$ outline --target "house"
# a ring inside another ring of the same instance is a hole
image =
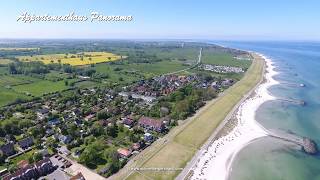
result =
[[[85,179],[81,172],[80,172],[74,176],[71,177],[70,180],[85,180]]]
[[[27,165],[27,166],[16,171],[8,176],[3,178],[3,180],[12,180],[29,179],[37,179],[39,176],[38,171],[37,173],[36,169],[34,165]]]
[[[131,155],[131,150],[123,148],[119,148],[117,151],[119,156],[122,158],[129,158]]]
[[[52,129],[46,129],[46,137],[48,137],[54,134],[54,130]]]
[[[146,142],[150,142],[153,141],[153,137],[152,134],[148,133],[145,133],[144,135],[144,139]]]
[[[50,173],[55,169],[52,163],[49,158],[45,158],[45,159],[39,161],[31,165],[26,165],[25,167],[21,168],[15,172],[3,178],[3,180],[14,180],[33,179],[37,179],[42,176],[44,176]]]
[[[140,118],[138,123],[140,127],[142,127],[146,129],[155,131],[160,132],[162,132],[163,131],[165,127],[163,122],[159,120],[151,119],[153,118],[145,117],[144,116]]]
[[[231,86],[234,82],[234,80],[232,79],[224,79],[221,83],[222,86]]]
[[[48,125],[53,126],[60,124],[60,121],[57,117],[56,119],[51,119],[53,120],[48,121]]]
[[[132,145],[132,150],[137,151],[138,151],[144,148],[145,146],[145,145],[144,141],[139,141],[141,142],[135,143]]]
[[[13,143],[10,143],[0,146],[0,151],[6,156],[10,156],[15,154],[16,153],[14,148],[14,144]]]
[[[38,109],[36,113],[37,114],[37,118],[40,120],[42,120],[46,118],[49,112],[49,110],[45,108],[43,109]]]
[[[134,123],[134,120],[130,117],[127,117],[123,118],[123,119],[122,123],[129,128],[133,127]]]
[[[5,138],[8,143],[12,143],[16,142],[16,140],[15,136],[11,134],[7,134],[5,137]]]
[[[25,138],[19,141],[18,140],[18,145],[24,150],[30,148],[34,143],[32,138],[30,137],[26,138]]]
[[[67,135],[68,136],[62,135],[61,134],[58,138],[60,142],[65,144],[69,144],[72,140],[71,136]]]
[[[50,159],[49,158],[45,158],[45,159],[39,161],[35,163],[36,168],[38,172],[41,176],[51,173],[54,169],[53,165]]]

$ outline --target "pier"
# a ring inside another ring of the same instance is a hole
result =
[[[277,98],[278,101],[282,101],[290,103],[299,105],[303,106],[306,105],[306,102],[302,100],[293,99],[289,98]]]
[[[302,149],[305,153],[313,155],[318,153],[317,145],[316,142],[309,138],[300,136],[292,132],[289,132],[278,130],[276,132],[272,131],[268,131],[269,135],[270,136],[274,138],[280,139],[285,141],[293,143],[299,146],[301,146]]]
[[[280,84],[286,85],[292,87],[306,87],[306,85],[302,83],[298,84],[300,83],[294,83],[282,81],[280,81]]]

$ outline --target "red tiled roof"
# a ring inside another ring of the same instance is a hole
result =
[[[127,157],[131,155],[131,151],[127,149],[121,148],[120,148],[116,151],[121,155]]]
[[[163,126],[163,122],[159,120],[157,120],[147,117],[141,117],[139,120],[139,125],[145,126],[149,126],[155,128],[162,128]]]

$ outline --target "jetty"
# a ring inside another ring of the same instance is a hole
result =
[[[307,137],[303,137],[296,134],[290,131],[285,132],[287,131],[276,130],[276,132],[274,131],[268,131],[270,137],[273,137],[279,139],[296,144],[296,145],[301,146],[302,149],[305,153],[313,155],[318,153],[318,150],[317,145],[315,141]]]
[[[275,100],[282,101],[295,104],[303,106],[306,105],[306,102],[302,100],[295,99],[289,98],[278,98]]]
[[[283,81],[280,81],[280,84],[286,85],[292,87],[306,87],[306,85],[302,83],[295,83]]]

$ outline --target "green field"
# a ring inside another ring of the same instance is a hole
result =
[[[128,168],[133,167],[162,167],[183,168],[186,164],[193,156],[198,149],[204,144],[217,127],[234,107],[243,97],[246,94],[261,80],[264,65],[264,61],[258,57],[256,57],[243,79],[230,88],[221,96],[215,100],[210,102],[200,110],[202,112],[197,114],[187,123],[185,125],[179,126],[170,131],[167,136],[168,142],[162,141],[157,142],[144,153],[144,151],[135,162],[131,164]],[[139,173],[134,172],[126,179],[173,179],[178,175],[180,171],[166,172],[165,173],[157,172],[143,171]],[[118,174],[117,179],[122,179],[128,175],[128,172],[123,172]]]
[[[234,58],[231,54],[224,53],[220,53],[209,49],[204,49],[203,52],[202,63],[204,64],[223,65],[233,66],[238,67],[245,68],[245,69],[249,67],[252,61],[246,60],[238,60]]]
[[[55,82],[43,80],[29,84],[19,85],[11,87],[17,92],[24,93],[29,93],[34,96],[42,96],[43,94],[55,92],[63,90],[68,89],[68,86],[65,85],[64,81],[59,81]]]
[[[17,99],[29,99],[31,98],[23,94],[17,93],[9,89],[7,89],[3,87],[0,86],[0,93],[1,91],[0,100],[0,106],[3,106],[13,102]]]

